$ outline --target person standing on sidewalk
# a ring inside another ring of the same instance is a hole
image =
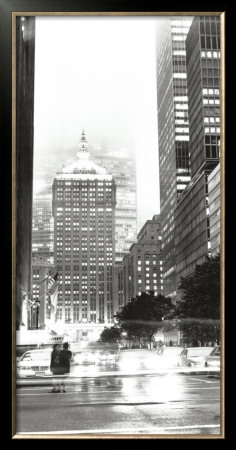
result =
[[[66,343],[63,343],[63,348],[60,353],[60,364],[63,376],[62,377],[61,385],[62,391],[62,392],[66,392],[65,385],[65,380],[66,376],[70,373],[70,361],[72,357],[72,353],[69,349],[69,345],[68,342],[64,342]]]
[[[61,368],[60,357],[61,352],[59,344],[54,344],[53,349],[51,356],[50,369],[53,374],[53,378],[52,381],[53,387],[51,392],[60,392],[60,390],[61,378],[58,376],[63,374],[63,372]]]

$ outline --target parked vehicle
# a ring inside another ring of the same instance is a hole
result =
[[[17,363],[16,368],[16,374],[17,378],[40,377],[48,376],[52,376],[50,369],[51,349],[41,349],[39,350],[34,350],[26,351],[22,356]]]
[[[220,345],[217,345],[217,346],[213,348],[209,355],[208,354],[205,358],[205,367],[211,366],[214,367],[220,367]]]
[[[204,367],[205,363],[205,358],[209,355],[212,350],[212,347],[188,347],[187,350],[187,355],[183,357],[179,356],[179,358],[177,364],[179,366],[191,367],[192,366],[200,366]]]

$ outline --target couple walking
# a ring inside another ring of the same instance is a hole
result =
[[[67,375],[70,371],[70,361],[72,354],[70,350],[68,349],[69,345],[66,341],[63,345],[63,349],[61,351],[59,343],[53,346],[53,350],[51,354],[51,358],[50,369],[53,374],[53,388],[51,392],[66,392],[65,385],[65,379]]]

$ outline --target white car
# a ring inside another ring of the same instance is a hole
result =
[[[205,359],[210,353],[212,349],[212,347],[207,346],[205,347],[188,347],[187,357],[179,357],[177,365],[180,366],[184,366],[188,367],[195,366],[200,366],[204,367],[205,363]]]
[[[205,357],[205,367],[220,367],[220,345],[219,345],[215,347],[214,347],[208,356]]]
[[[17,363],[16,368],[16,374],[17,378],[40,377],[48,376],[52,376],[52,372],[50,370],[51,353],[51,349],[41,349],[37,350],[31,350],[25,352]]]

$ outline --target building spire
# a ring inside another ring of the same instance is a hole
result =
[[[84,130],[83,128],[81,138],[79,142],[79,149],[77,153],[78,158],[83,159],[88,159],[89,155],[88,148],[88,146]]]

